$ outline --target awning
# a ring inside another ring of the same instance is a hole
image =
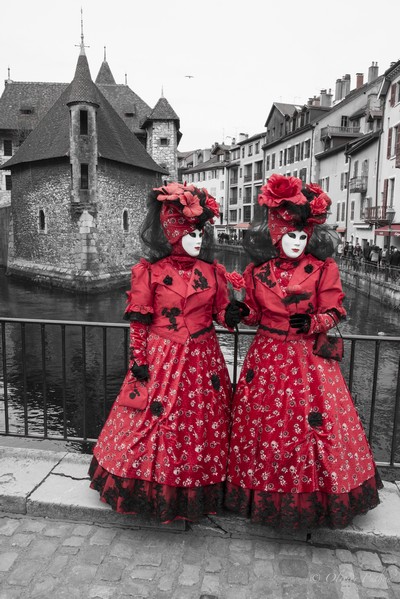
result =
[[[389,229],[389,226],[385,226],[377,229],[375,231],[376,235],[384,236],[388,237],[389,235],[395,237],[400,237],[400,224],[392,224]]]
[[[248,223],[240,223],[238,224],[233,226],[233,228],[238,229],[246,229],[250,228],[250,224]]]
[[[344,233],[346,232],[346,228],[338,228],[334,230],[336,231],[334,232],[340,233]]]

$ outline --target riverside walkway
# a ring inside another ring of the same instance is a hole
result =
[[[99,501],[98,494],[89,489],[87,472],[90,456],[59,450],[45,450],[27,446],[23,448],[8,447],[6,438],[0,439],[0,599],[126,599],[130,598],[173,599],[358,599],[377,598],[400,599],[400,483],[385,483],[380,505],[365,516],[357,517],[352,526],[340,531],[322,530],[289,534],[275,533],[269,528],[250,524],[247,520],[229,515],[206,518],[198,524],[176,523],[166,526],[129,516],[120,516]]]

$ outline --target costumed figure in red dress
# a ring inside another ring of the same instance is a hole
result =
[[[231,385],[227,369],[216,335],[213,320],[229,328],[240,322],[240,308],[233,302],[229,302],[226,269],[216,262],[210,263],[207,256],[213,234],[207,222],[219,215],[218,203],[203,189],[171,183],[151,192],[147,215],[141,229],[142,240],[149,249],[149,261],[143,259],[132,268],[131,283],[125,317],[130,320],[130,365],[120,392],[98,439],[90,468],[91,488],[98,490],[102,499],[118,512],[126,514],[140,514],[166,522],[181,518],[195,520],[208,513],[216,513],[222,504],[223,487],[226,476]]]
[[[337,265],[331,257],[335,249],[334,234],[324,225],[331,200],[318,185],[303,185],[300,179],[273,174],[262,189],[258,200],[263,212],[261,224],[248,231],[244,242],[245,248],[253,259],[245,271],[246,303],[251,313],[242,321],[249,325],[258,325],[258,330],[246,357],[233,401],[232,422],[225,506],[257,522],[274,527],[291,529],[321,527],[342,528],[348,525],[356,515],[365,513],[379,503],[378,490],[382,486],[366,436],[337,361],[315,355],[314,345],[318,336],[332,329],[346,314],[342,302],[344,297]]]

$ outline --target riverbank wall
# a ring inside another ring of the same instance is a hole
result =
[[[369,273],[357,271],[340,264],[341,280],[343,284],[355,289],[360,293],[368,297],[378,300],[383,304],[389,306],[393,309],[400,311],[400,285],[394,283],[390,281],[385,281],[384,273],[373,275]]]

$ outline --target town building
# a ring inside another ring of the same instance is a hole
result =
[[[220,208],[220,218],[215,220],[214,228],[216,237],[221,233],[227,233],[227,187],[226,182],[227,170],[230,160],[230,146],[222,143],[215,142],[211,148],[189,152],[181,155],[180,160],[181,167],[180,174],[182,182],[206,188],[209,193],[218,201]]]
[[[385,71],[379,92],[379,98],[382,102],[382,116],[383,126],[377,170],[379,174],[379,181],[378,192],[375,204],[370,208],[369,219],[376,227],[375,232],[379,241],[387,247],[394,246],[400,249],[400,109],[400,60],[391,64],[389,68]]]
[[[99,74],[99,85],[92,81],[82,39],[81,48],[73,81],[68,85],[57,88],[61,93],[37,124],[19,147],[17,135],[22,128],[9,140],[3,139],[3,148],[13,154],[1,167],[6,178],[11,173],[11,201],[7,273],[55,286],[88,291],[125,282],[129,268],[138,258],[141,252],[138,229],[146,209],[146,198],[150,190],[177,172],[176,148],[180,138],[178,117],[163,97],[151,112],[129,92],[125,93],[115,85],[104,62]],[[31,100],[31,116],[40,114]],[[146,145],[157,155],[157,163],[146,149]],[[106,96],[115,100],[118,112]]]

